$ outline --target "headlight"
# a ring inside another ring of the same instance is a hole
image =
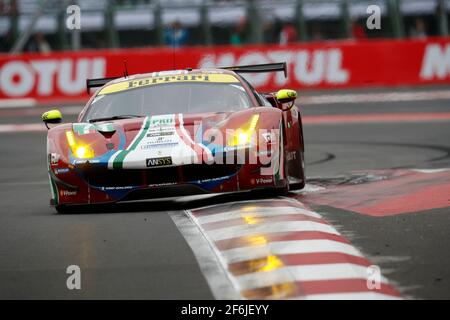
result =
[[[228,142],[228,146],[240,146],[249,144],[251,141],[252,135],[254,134],[255,130],[257,124],[259,119],[259,115],[257,114],[253,115],[250,121],[248,126],[245,129],[241,128],[237,129],[233,136],[232,137]]]
[[[83,159],[87,159],[95,157],[95,154],[93,149],[88,145],[83,144],[79,143],[76,141],[72,131],[66,131],[66,136],[68,144],[71,149],[73,154],[78,158]]]
[[[95,157],[93,149],[88,146],[78,146],[75,150],[75,154],[77,158],[84,159],[91,158]]]

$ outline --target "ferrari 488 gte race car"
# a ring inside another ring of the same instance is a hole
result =
[[[212,69],[190,69],[158,72],[113,78],[87,79],[87,87],[101,87],[91,98],[79,115],[76,123],[61,123],[62,117],[58,110],[52,110],[43,114],[42,118],[48,129],[47,148],[48,166],[52,195],[51,203],[60,213],[75,206],[210,193],[236,192],[271,188],[278,193],[304,186],[304,146],[300,113],[294,102],[297,96],[296,91],[285,89],[272,93],[258,93],[241,74],[245,72],[269,72],[286,71],[286,63],[271,64]]]

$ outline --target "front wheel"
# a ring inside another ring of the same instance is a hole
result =
[[[293,190],[300,190],[304,188],[306,183],[305,172],[305,171],[304,152],[300,152],[300,162],[299,164],[301,168],[301,172],[300,176],[301,182],[297,183],[293,183],[290,185],[290,189]]]
[[[288,169],[286,159],[284,144],[284,130],[283,126],[279,126],[281,127],[279,143],[279,150],[278,179],[282,178],[285,182],[285,186],[279,187],[278,186],[275,190],[276,195],[281,196],[281,195],[285,195],[289,192],[290,188],[289,179],[287,172]]]
[[[62,214],[70,213],[72,212],[71,207],[70,207],[66,205],[57,205],[54,207],[57,213]]]

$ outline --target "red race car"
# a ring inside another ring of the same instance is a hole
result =
[[[285,89],[272,93],[258,93],[240,74],[247,72],[286,72],[286,63],[269,64],[213,69],[190,69],[158,72],[114,78],[87,79],[88,90],[93,87],[101,87],[91,98],[79,115],[76,123],[60,124],[62,117],[58,110],[52,110],[43,114],[42,119],[49,128],[47,142],[48,168],[52,194],[51,203],[59,213],[74,206],[209,193],[235,192],[269,188],[284,192],[294,188],[303,188],[305,184],[304,165],[304,146],[300,113],[294,102],[297,96],[296,91]]]

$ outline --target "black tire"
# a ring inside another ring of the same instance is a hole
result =
[[[93,210],[93,207],[90,205],[56,205],[55,208],[58,214],[62,214],[81,213],[88,213]]]
[[[284,144],[285,136],[284,138],[285,131],[284,133],[284,128],[285,127],[281,126],[282,130],[281,135],[281,140],[279,144],[280,148],[279,153],[283,158],[283,174],[284,178],[286,181],[286,186],[282,187],[279,187],[275,188],[275,191],[276,195],[281,196],[285,195],[289,192],[290,188],[289,180],[287,172],[287,167],[285,151]]]
[[[290,185],[290,189],[293,190],[300,190],[304,188],[306,183],[305,172],[304,156],[304,152],[300,152],[300,165],[302,168],[301,176],[302,182],[300,183],[294,183]]]
[[[62,214],[71,213],[72,211],[71,212],[71,207],[70,207],[66,205],[56,205],[55,207],[55,211],[56,210],[58,214]]]

